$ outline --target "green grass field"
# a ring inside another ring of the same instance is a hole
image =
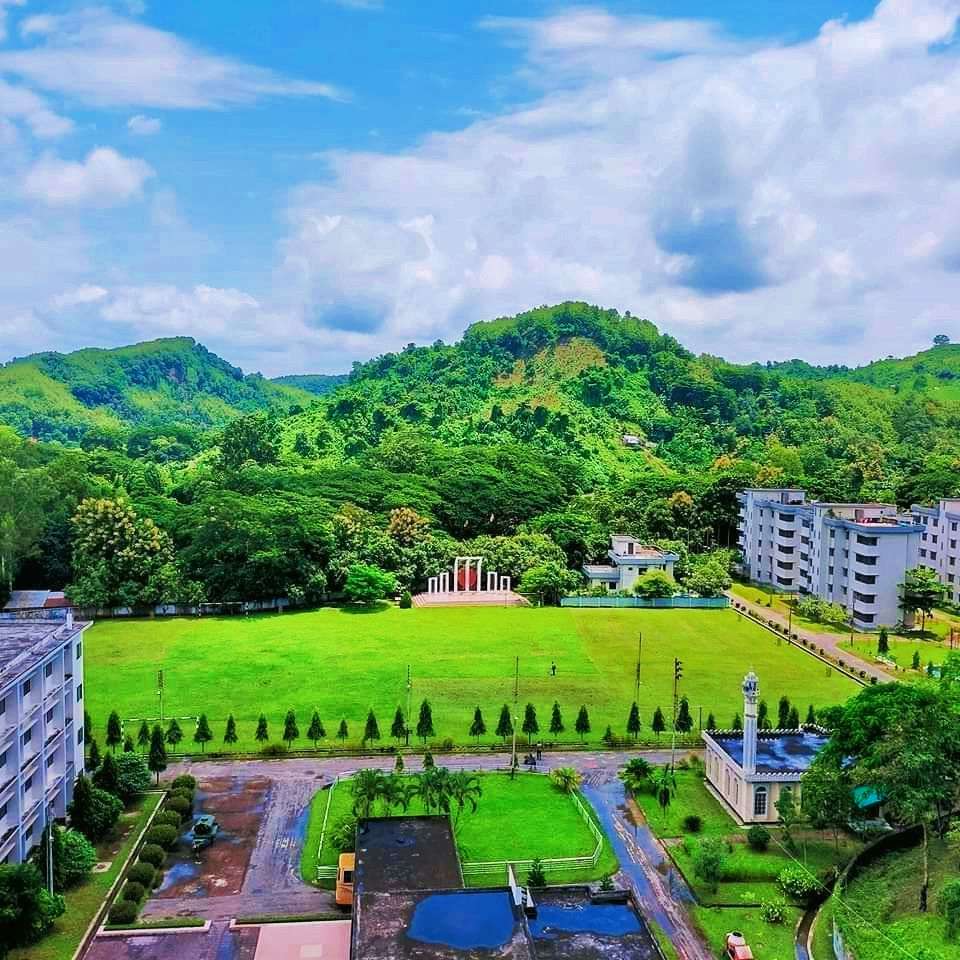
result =
[[[391,606],[369,614],[327,609],[316,612],[252,617],[97,623],[86,635],[85,685],[94,736],[102,742],[108,712],[116,708],[122,719],[158,717],[157,670],[164,669],[164,717],[207,714],[215,737],[208,750],[221,749],[225,718],[234,713],[242,750],[256,749],[253,734],[261,710],[269,719],[271,740],[279,741],[285,712],[295,710],[303,747],[312,709],[319,709],[331,745],[341,718],[347,719],[352,744],[359,741],[368,709],[374,708],[385,746],[396,707],[407,703],[406,682],[408,663],[412,671],[413,725],[422,698],[431,700],[436,737],[466,744],[475,705],[481,706],[489,733],[480,742],[492,743],[501,705],[513,701],[514,657],[520,657],[520,704],[535,704],[543,738],[547,741],[552,702],[559,701],[566,730],[560,739],[575,740],[574,723],[580,704],[587,705],[593,730],[588,739],[596,744],[608,724],[622,736],[635,690],[638,637],[642,632],[640,714],[647,735],[657,705],[669,718],[674,656],[684,661],[680,691],[688,696],[695,722],[713,712],[719,725],[727,725],[742,707],[740,684],[747,669],[758,672],[762,695],[774,711],[780,695],[787,695],[805,713],[809,702],[818,707],[845,701],[858,686],[729,610],[647,610],[528,608],[416,608],[404,611]],[[190,751],[191,724],[183,723],[187,736],[181,748]],[[557,663],[557,676],[550,676],[550,662]]]
[[[478,774],[482,792],[476,813],[466,808],[459,818],[454,817],[458,848],[462,863],[541,858],[562,858],[592,856],[597,843],[569,796],[562,793],[544,775],[520,773],[513,782],[506,774]],[[336,865],[338,852],[326,841],[317,855],[323,818],[329,802],[328,828],[349,814],[353,802],[349,781],[343,781],[332,790],[319,791],[312,804],[304,849],[301,859],[301,876],[310,883],[315,876],[315,864]],[[565,870],[554,874],[547,868],[547,882],[586,882],[617,871],[617,861],[609,842],[605,840],[597,869]],[[503,880],[498,876],[468,877],[468,885],[489,885]],[[413,799],[407,812],[412,816],[426,813],[419,799]],[[592,816],[589,803],[584,806]]]

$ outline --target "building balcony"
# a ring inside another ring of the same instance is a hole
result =
[[[45,741],[45,747],[49,747],[57,741],[57,740],[62,738],[64,732],[62,728],[57,728],[49,732]]]
[[[16,774],[8,774],[1,778],[0,789],[0,802],[5,802],[14,794],[17,780]]]
[[[21,715],[20,726],[24,728],[28,727],[40,712],[42,708],[42,704],[39,700],[28,704],[24,704]]]

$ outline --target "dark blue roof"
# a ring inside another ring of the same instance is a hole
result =
[[[804,731],[774,734],[762,732],[758,733],[756,767],[757,772],[766,773],[802,773],[809,767],[817,753],[828,741],[828,737]],[[735,761],[738,765],[742,765],[743,749],[743,737],[739,736],[711,734],[713,738],[729,757]]]

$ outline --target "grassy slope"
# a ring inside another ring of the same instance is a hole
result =
[[[407,664],[412,665],[414,713],[423,697],[431,701],[437,737],[466,742],[475,705],[481,705],[489,732],[482,742],[492,742],[501,704],[512,702],[514,657],[520,656],[520,703],[535,703],[543,736],[554,699],[559,701],[570,741],[578,706],[587,704],[595,743],[608,724],[622,733],[633,697],[638,633],[643,632],[641,714],[646,729],[656,706],[669,710],[674,656],[684,660],[682,691],[688,695],[695,721],[699,704],[725,725],[741,707],[740,680],[748,668],[758,672],[763,695],[773,707],[782,693],[796,701],[804,714],[808,702],[820,706],[845,701],[857,688],[798,650],[781,644],[731,611],[675,611],[482,608],[389,610],[357,615],[333,609],[301,614],[247,618],[98,623],[87,635],[86,686],[95,735],[101,739],[107,715],[115,708],[124,719],[157,715],[156,670],[165,670],[165,716],[193,716],[206,711],[215,735],[209,749],[217,749],[228,713],[236,715],[242,749],[250,748],[257,716],[263,710],[277,740],[286,709],[295,709],[302,735],[316,706],[332,739],[341,716],[347,719],[354,740],[360,735],[368,709],[375,709],[385,744],[396,705],[406,705]],[[552,659],[559,665],[556,677],[549,675]]]
[[[34,946],[12,951],[8,960],[70,960],[82,937],[126,859],[144,823],[160,800],[160,794],[149,794],[128,813],[124,815],[111,835],[97,847],[98,860],[112,862],[110,869],[103,873],[91,874],[82,885],[66,894],[67,912],[55,923],[52,933]]]
[[[482,795],[475,814],[465,809],[456,826],[458,847],[462,862],[477,862],[524,859],[592,856],[596,842],[570,798],[555,788],[545,776],[522,773],[513,782],[506,774],[479,774]],[[327,829],[349,813],[352,803],[349,783],[341,783],[332,791],[319,791],[312,804],[300,874],[309,882],[313,873],[311,866],[317,862],[316,849],[328,796],[330,804]],[[584,881],[617,871],[617,861],[607,841],[596,870],[563,871],[552,878],[548,870],[548,882]],[[319,854],[320,865],[335,865],[339,854],[326,842]],[[413,816],[426,813],[419,799],[414,799],[407,812]],[[467,884],[489,885],[493,880],[489,877],[470,878]]]

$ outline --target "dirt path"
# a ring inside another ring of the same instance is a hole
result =
[[[742,603],[753,613],[765,621],[772,620],[783,626],[791,626],[791,632],[823,649],[828,656],[838,658],[882,682],[890,681],[896,678],[892,673],[875,662],[863,658],[850,649],[849,645],[844,644],[845,636],[836,634],[815,632],[790,624],[789,617],[733,593],[727,593],[732,601]]]

